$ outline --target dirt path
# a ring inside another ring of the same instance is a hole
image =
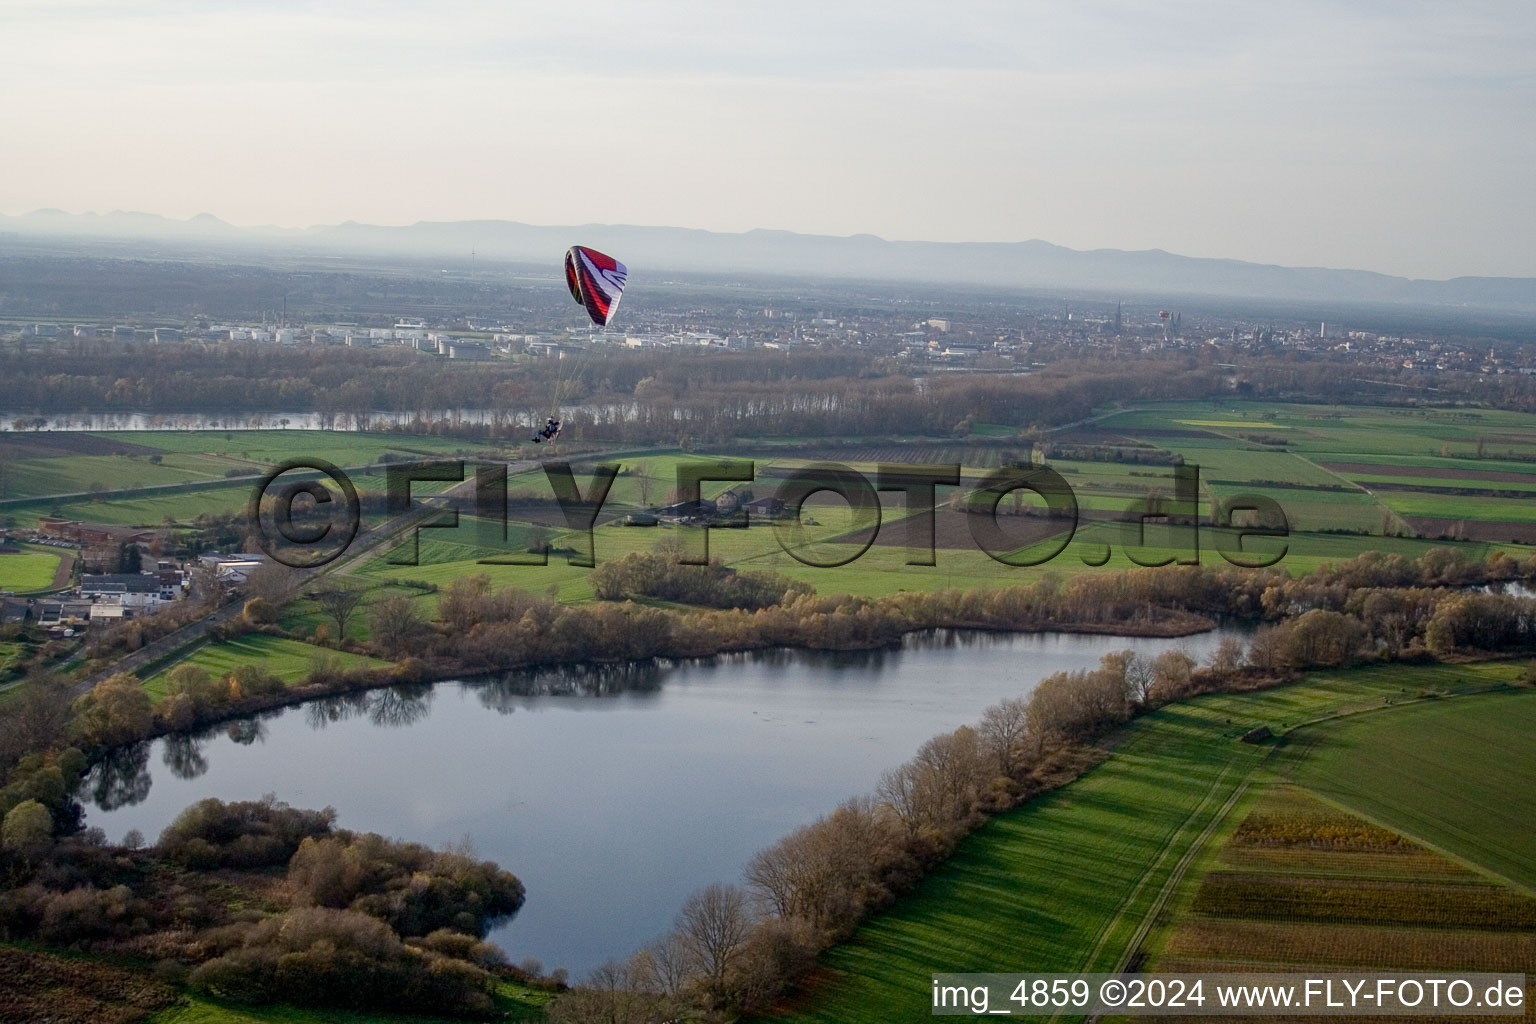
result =
[[[1117,909],[1115,914],[1102,928],[1097,942],[1083,962],[1083,971],[1090,971],[1112,936],[1149,883],[1172,852],[1193,822],[1197,820],[1220,791],[1234,767],[1230,761],[1201,800],[1163,845],[1155,859]],[[1137,943],[1133,940],[1119,959],[1123,963],[1136,948]],[[1210,830],[1210,825],[1188,848],[1192,850],[1199,846]],[[1142,930],[1148,926],[1153,915],[1150,911],[1143,916]],[[1221,818],[1219,811],[1213,822]],[[1239,791],[1244,787],[1239,786],[1235,789]],[[1170,876],[1170,884],[1174,879]]]
[[[70,582],[76,557],[73,551],[60,550],[60,561],[49,587],[50,591],[58,591],[67,587]]]
[[[1259,772],[1268,770],[1280,774],[1282,757],[1278,755],[1295,739],[1300,739],[1302,753],[1321,737],[1314,726],[1343,719],[1390,711],[1434,700],[1451,700],[1503,692],[1507,687],[1496,685],[1455,694],[1411,699],[1387,704],[1341,710],[1299,723],[1288,730],[1261,760],[1257,762],[1235,788],[1201,833],[1189,846],[1164,883],[1124,948],[1114,968],[1114,973],[1125,973],[1143,951],[1142,944],[1163,915],[1191,866],[1250,787]],[[1099,939],[1081,969],[1089,972],[1111,936],[1148,881],[1175,845],[1187,826],[1209,802],[1234,765],[1229,764],[1207,795],[1164,846],[1157,859],[1101,932]],[[1398,832],[1426,847],[1527,892],[1527,887],[1449,853],[1432,844],[1393,827]],[[1341,809],[1380,824],[1359,811],[1308,789],[1316,796]],[[1296,757],[1296,750],[1287,750],[1285,757]],[[1307,730],[1301,737],[1295,736],[1300,730]]]

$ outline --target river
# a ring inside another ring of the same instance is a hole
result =
[[[54,413],[0,412],[0,432],[31,433],[35,431],[196,431],[223,430],[332,430],[359,432],[390,430],[445,423],[456,426],[503,425],[530,419],[527,407],[496,409],[439,409],[404,412],[372,411],[360,415],[311,411],[183,412]],[[601,421],[634,414],[634,402],[607,403],[563,403],[557,408],[563,417],[583,416]],[[548,407],[539,406],[537,415],[548,414]]]
[[[854,795],[873,792],[881,772],[909,758],[926,738],[977,720],[987,705],[1024,693],[1053,671],[1095,666],[1103,653],[1129,648],[1152,654],[1178,646],[1202,661],[1221,639],[1220,631],[1177,640],[1056,634],[1007,635],[948,631],[911,637],[898,649],[842,655],[778,650],[695,661],[604,669],[564,669],[316,701],[228,724],[202,735],[164,738],[124,752],[111,772],[99,769],[86,782],[87,825],[101,826],[115,842],[135,828],[152,842],[183,807],[208,796],[241,801],[272,793],[296,807],[335,807],[340,826],[438,845],[469,839],[477,853],[518,874],[528,889],[524,909],[491,934],[515,962],[530,955],[579,977],[607,958],[622,957],[666,930],[688,893],[713,881],[737,881],[753,853]]]

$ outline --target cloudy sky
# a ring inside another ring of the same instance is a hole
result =
[[[6,71],[0,78],[0,211],[133,209],[184,217],[206,211],[242,225],[499,218],[544,224],[623,223],[743,230],[760,227],[905,239],[1006,241],[1039,238],[1076,248],[1148,248],[1287,264],[1357,267],[1422,277],[1536,274],[1536,3],[1517,2],[1049,2],[690,2],[258,4],[0,0]]]

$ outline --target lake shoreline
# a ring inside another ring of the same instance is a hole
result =
[[[877,650],[770,648],[715,656],[584,663],[584,667],[464,676],[446,686],[426,683],[333,695],[121,749],[78,790],[87,826],[100,827],[114,840],[131,829],[152,838],[199,799],[253,800],[271,792],[296,807],[338,807],[346,828],[405,838],[432,846],[472,837],[480,854],[516,872],[533,894],[518,916],[490,938],[507,949],[581,972],[655,937],[699,880],[734,879],[754,854],[856,794],[875,791],[881,772],[903,761],[933,736],[972,722],[997,701],[1026,695],[1040,680],[1064,671],[1093,670],[1106,654],[1130,648],[1150,657],[1179,646],[1203,663],[1231,626],[1187,638],[1115,636],[1107,631],[930,630]],[[707,849],[686,839],[702,828],[722,837]]]
[[[93,766],[110,757],[115,751],[170,736],[193,733],[229,722],[323,699],[399,686],[435,686],[442,683],[486,681],[532,671],[648,665],[664,660],[697,664],[728,656],[777,650],[792,653],[849,653],[902,649],[910,637],[947,632],[1012,636],[1055,634],[1078,636],[1116,636],[1138,639],[1176,639],[1204,634],[1220,627],[1214,619],[1193,613],[1179,612],[1159,622],[1048,624],[1039,628],[1021,629],[982,624],[962,624],[914,628],[892,641],[819,646],[763,644],[724,648],[712,652],[657,656],[644,659],[611,659],[591,658],[531,663],[494,670],[475,671],[416,662],[420,672],[402,671],[406,663],[398,662],[387,668],[354,670],[341,673],[335,683],[300,683],[270,695],[246,697],[181,728],[164,727],[157,716],[156,728],[136,739],[92,753],[89,760]]]

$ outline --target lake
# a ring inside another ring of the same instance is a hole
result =
[[[207,796],[246,801],[271,792],[294,807],[335,807],[341,826],[436,845],[470,839],[477,853],[516,873],[527,886],[527,902],[517,916],[491,933],[515,963],[531,955],[578,978],[606,959],[625,956],[665,931],[688,894],[711,881],[736,881],[753,853],[854,795],[873,792],[881,772],[908,759],[927,738],[977,720],[989,704],[1025,693],[1052,672],[1094,666],[1105,652],[1129,648],[1151,654],[1180,646],[1202,662],[1224,635],[1218,631],[1178,640],[1055,634],[995,634],[947,631],[911,636],[899,649],[843,654],[777,650],[696,661],[527,673],[490,681],[453,682],[320,700],[228,724],[198,736],[170,737],[133,747],[86,782],[87,825],[101,826],[113,841],[138,828],[151,843],[182,808]]]

